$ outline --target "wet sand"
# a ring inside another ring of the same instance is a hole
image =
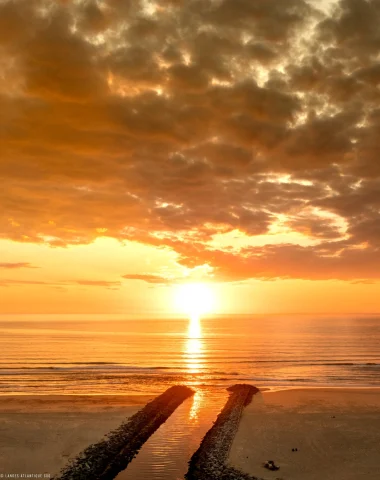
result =
[[[39,474],[48,473],[52,475],[57,474],[64,465],[90,444],[100,441],[110,431],[118,427],[127,418],[134,414],[153,397],[148,396],[0,396],[0,474]]]
[[[229,464],[249,474],[266,479],[301,480],[359,480],[378,480],[380,473],[380,389],[298,389],[273,392],[267,391],[254,396],[251,404],[244,410],[239,428],[230,452]],[[272,459],[281,469],[273,472],[263,468],[262,464]],[[298,452],[292,452],[292,448],[297,448]]]

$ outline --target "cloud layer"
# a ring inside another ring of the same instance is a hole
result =
[[[103,287],[114,290],[120,288],[121,284],[121,281],[91,280],[78,280],[56,281],[43,281],[32,279],[34,280],[7,279],[0,279],[0,287],[29,286],[45,286],[63,289],[65,287],[75,286],[96,287]]]
[[[25,262],[1,262],[0,265],[0,269],[12,269],[31,268],[39,268],[34,266],[29,263]]]
[[[102,235],[174,248],[184,266],[211,265],[216,279],[235,280],[250,278],[293,278],[362,280],[380,278],[380,141],[380,55],[380,4],[374,0],[344,0],[334,3],[328,15],[303,0],[215,0],[97,1],[0,0],[0,116],[1,237],[23,242],[43,242],[59,246],[90,242]],[[239,249],[210,246],[214,235],[237,230],[251,237],[279,232],[292,232],[309,236],[312,246],[284,244]],[[159,277],[146,280],[160,283]]]

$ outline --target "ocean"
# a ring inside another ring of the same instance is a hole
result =
[[[155,319],[100,315],[39,315],[27,316],[1,315],[0,320],[0,395],[27,394],[160,394],[172,384],[184,384],[196,387],[224,389],[232,384],[246,382],[257,386],[274,388],[296,386],[314,387],[331,386],[348,386],[353,387],[380,386],[380,316],[372,315],[317,316],[307,315],[229,315],[203,318]]]

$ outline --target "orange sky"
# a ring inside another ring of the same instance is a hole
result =
[[[0,313],[176,313],[175,286],[187,282],[211,282],[216,299],[215,313],[324,312],[380,312],[380,176],[379,157],[380,110],[378,47],[379,3],[373,0],[288,0],[236,0],[175,2],[171,0],[97,1],[0,0],[0,177]]]
[[[206,280],[203,272],[189,271],[176,263],[177,255],[169,249],[162,249],[130,242],[123,244],[114,239],[102,238],[89,245],[77,246],[64,248],[8,241],[4,240],[0,242],[2,250],[10,261],[7,268],[1,268],[0,290],[1,306],[0,313],[104,313],[162,315],[183,314],[176,300],[176,285],[180,282],[197,282]],[[215,313],[266,313],[287,312],[296,313],[313,312],[322,313],[331,312],[335,313],[358,312],[374,313],[380,311],[379,296],[379,283],[353,282],[329,280],[271,280],[265,281],[252,279],[234,283],[211,281],[214,298]],[[165,283],[150,283],[143,280],[131,280],[123,277],[130,275],[146,275],[147,271],[172,280]]]

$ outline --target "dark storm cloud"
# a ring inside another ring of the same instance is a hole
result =
[[[209,0],[134,2],[118,0],[96,1],[0,0],[0,116],[1,237],[26,242],[38,242],[61,246],[91,242],[100,235],[168,246],[178,252],[182,263],[195,266],[206,262],[214,268],[215,278],[225,279],[290,277],[360,279],[376,277],[379,239],[380,126],[379,87],[380,6],[377,1],[341,0],[327,17],[303,0]],[[269,246],[230,252],[206,244],[215,234],[237,229],[251,236],[268,233],[278,221],[290,231],[308,235],[315,242],[306,248],[292,245]]]

